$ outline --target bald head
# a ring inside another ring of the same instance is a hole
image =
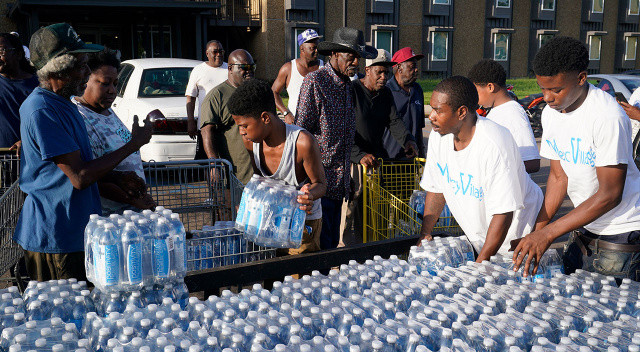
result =
[[[229,83],[235,87],[237,87],[245,81],[254,77],[255,65],[252,57],[249,52],[243,49],[237,49],[230,53],[228,60],[228,68],[229,72],[228,79]]]

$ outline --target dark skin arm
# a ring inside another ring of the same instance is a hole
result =
[[[434,240],[431,234],[435,225],[443,210],[446,202],[444,197],[442,193],[427,192],[425,199],[425,208],[423,216],[422,226],[420,232],[420,237],[417,245],[421,247],[421,242],[424,238],[429,241]]]
[[[65,174],[70,180],[74,188],[79,189],[84,189],[96,182],[104,178],[123,160],[128,156],[140,149],[140,147],[149,142],[152,134],[152,126],[148,116],[144,122],[144,126],[139,126],[137,116],[134,116],[134,121],[132,129],[131,140],[120,148],[99,158],[89,161],[83,161],[80,150],[54,157],[53,160],[56,164]],[[120,178],[111,176],[106,178],[108,180],[111,178],[118,182],[123,182],[126,180],[117,180]]]
[[[525,168],[527,173],[531,174],[532,173],[538,172],[540,168],[540,159],[534,159],[532,160],[524,161]]]
[[[280,69],[277,77],[272,85],[272,89],[277,109],[283,113],[287,124],[293,124],[294,120],[293,114],[289,111],[287,107],[284,103],[280,94],[286,87],[288,83],[288,79],[290,75],[292,66],[290,62],[286,62]]]
[[[99,191],[101,196],[108,199],[118,202],[128,204],[140,209],[151,209],[155,208],[155,203],[149,194],[145,193],[141,196],[137,197],[132,196],[115,183],[98,181],[98,185]]]
[[[524,259],[525,255],[529,255],[524,264],[524,276],[528,275],[529,269],[533,264],[533,274],[537,273],[539,259],[549,247],[553,241],[562,235],[592,222],[618,205],[621,201],[624,188],[627,167],[626,163],[613,166],[596,167],[596,171],[599,187],[595,194],[590,197],[566,215],[554,222],[549,224],[550,220],[558,209],[566,192],[566,175],[562,170],[551,170],[557,174],[561,171],[562,173],[552,177],[559,178],[562,182],[564,176],[564,183],[560,183],[549,189],[550,183],[559,181],[553,180],[550,172],[545,199],[536,224],[536,230],[522,239],[514,251],[513,260],[515,265],[513,270],[518,270]],[[556,168],[560,167],[557,160]]]
[[[506,237],[509,228],[513,219],[513,212],[508,212],[506,213],[493,215],[487,231],[485,242],[476,260],[477,263],[490,259],[491,256],[496,254],[502,245]]]
[[[215,139],[214,134],[215,129],[214,125],[210,124],[205,124],[207,125],[202,126],[201,131],[204,149],[206,154],[209,159],[219,159],[219,155],[215,147],[214,140]]]
[[[187,100],[186,106],[187,114],[187,131],[189,135],[192,139],[196,138],[197,129],[194,112],[195,114],[196,97],[186,96]]]
[[[637,107],[630,104],[626,102],[618,101],[618,102],[622,107],[626,113],[629,118],[633,120],[640,121],[640,108]]]

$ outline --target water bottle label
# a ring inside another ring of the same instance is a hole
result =
[[[533,278],[533,282],[535,282],[541,279],[544,279],[544,274],[540,273],[536,274]]]
[[[119,278],[119,266],[120,266],[118,249],[117,245],[113,244],[113,245],[99,245],[100,257],[99,263],[100,262],[102,267],[103,281],[104,286],[110,286],[118,284]]]
[[[246,197],[247,199],[246,191],[241,198],[241,199],[237,213],[236,223],[242,224],[241,223],[243,222],[243,218],[245,214],[246,204]]]
[[[99,282],[103,281],[102,280],[100,272],[100,268],[98,264],[98,254],[99,252],[96,245],[92,243],[91,248],[93,260],[94,278]]]
[[[183,271],[186,267],[186,262],[185,253],[186,249],[185,247],[185,243],[183,242],[181,248],[178,248],[180,249],[174,251],[175,261],[175,265],[177,266],[182,266],[175,269],[179,271]]]
[[[128,279],[129,283],[134,284],[139,284],[142,280],[142,245],[139,241],[138,243],[129,244],[128,248],[127,259]]]
[[[474,254],[473,252],[466,252],[465,255],[467,261],[473,261],[471,262],[475,261]]]
[[[170,264],[169,259],[169,252],[168,241],[163,239],[154,239],[154,273],[157,277],[162,278],[168,277]]]
[[[553,277],[557,274],[559,273],[563,274],[562,266],[560,265],[552,265],[548,267],[548,271],[551,277]]]

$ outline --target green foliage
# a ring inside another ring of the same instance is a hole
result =
[[[522,98],[528,95],[533,94],[541,93],[536,81],[535,78],[517,78],[515,79],[508,79],[506,83],[514,86],[513,92],[519,97],[517,98]],[[425,104],[429,104],[432,92],[435,87],[440,81],[439,79],[422,79],[418,81],[424,92]]]

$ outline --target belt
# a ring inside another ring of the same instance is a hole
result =
[[[597,249],[599,248],[612,251],[629,253],[640,252],[640,244],[620,244],[608,242],[601,237],[597,238],[592,238],[588,237],[581,233],[582,232],[577,231],[578,234],[576,243],[577,243],[583,253],[583,254],[587,255],[586,247],[592,244]]]

